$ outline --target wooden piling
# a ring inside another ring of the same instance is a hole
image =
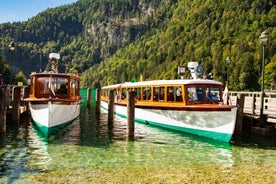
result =
[[[238,109],[236,117],[235,133],[236,134],[240,134],[242,133],[243,117],[244,102],[245,96],[244,94],[238,94],[237,97],[237,103]]]
[[[24,99],[29,97],[30,89],[30,87],[28,86],[23,86],[22,92],[21,101],[22,104],[20,105],[25,106],[25,112],[28,113],[29,113],[29,109],[30,111],[29,106],[29,102],[25,102]]]
[[[134,133],[135,127],[134,123],[135,115],[135,92],[133,91],[129,92],[128,90],[127,98],[128,96],[127,103],[127,129],[126,136],[127,140],[132,140],[133,142],[134,138]]]
[[[12,99],[11,103],[12,107],[11,112],[11,122],[18,122],[16,123],[20,122],[20,105],[21,91],[21,87],[17,86],[14,86],[12,89]]]
[[[255,112],[256,104],[255,106],[256,98],[256,94],[252,94],[252,105],[251,103],[252,108],[251,111],[252,109],[251,114],[253,114],[254,116]]]
[[[96,113],[99,114],[100,112],[101,100],[100,102],[101,96],[101,88],[98,88],[96,92]]]
[[[89,87],[87,90],[87,108],[90,108],[91,106],[91,90]]]
[[[8,94],[6,86],[4,86],[0,88],[0,134],[3,135],[6,133],[6,108],[7,106],[6,101],[7,103],[6,99],[8,98]]]
[[[109,93],[108,109],[108,125],[111,126],[113,125],[114,117],[114,90],[110,90]]]

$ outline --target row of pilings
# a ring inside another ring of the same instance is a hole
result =
[[[126,134],[126,139],[130,141],[132,141],[134,140],[135,130],[135,92],[133,91],[127,91],[127,115]],[[108,126],[111,127],[113,126],[114,120],[114,114],[115,114],[114,110],[115,90],[111,90],[109,91],[108,112]],[[101,92],[101,88],[98,88],[96,94],[96,113],[99,115],[101,111],[100,112],[101,106],[101,98],[100,100]],[[91,95],[89,95],[89,89],[87,94],[88,98],[89,99]],[[87,103],[90,104],[89,100]]]
[[[3,85],[5,86],[1,86],[0,91],[0,131],[1,135],[5,135],[6,131],[6,128],[7,118],[10,123],[19,123],[20,121],[21,114],[23,114],[27,112],[29,112],[29,108],[28,103],[23,101],[23,99],[29,96],[29,87],[23,86],[7,85]]]
[[[0,133],[5,135],[6,131],[6,127],[7,117],[10,118],[7,120],[11,123],[19,123],[22,114],[29,114],[29,108],[28,103],[23,100],[29,96],[29,86],[21,86],[7,85],[5,86],[1,86],[0,91]],[[134,124],[135,116],[135,93],[132,91],[128,91],[127,106],[127,127],[126,138],[133,141],[135,128]],[[245,131],[243,128],[248,116],[245,116],[244,111],[244,106],[245,98],[244,94],[239,94],[235,97],[236,99],[236,105],[238,108],[238,113],[237,113],[235,130],[234,134],[239,135]],[[108,122],[109,126],[113,126],[114,114],[114,103],[115,91],[111,90],[109,94],[108,109]],[[253,127],[253,133],[262,135],[271,134],[275,133],[275,128],[271,133],[271,129],[266,128]],[[100,98],[101,94],[101,88],[96,89],[96,113],[100,115],[101,102]],[[91,103],[91,89],[87,88],[87,107],[90,107]],[[251,123],[254,120],[250,119]]]

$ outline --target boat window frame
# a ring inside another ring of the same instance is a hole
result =
[[[34,86],[36,78],[35,76],[31,76],[30,79],[30,89],[29,96],[31,97],[35,97],[35,84]]]
[[[166,102],[174,102],[183,103],[184,101],[184,95],[183,97],[184,93],[183,94],[184,85],[182,84],[174,84],[170,85],[166,85]],[[173,90],[170,92],[169,91],[171,89]],[[169,92],[170,93],[172,93],[170,96]]]
[[[220,85],[214,84],[186,84],[184,88],[185,96],[185,100],[187,105],[202,104],[220,104],[218,103],[222,101],[222,88]],[[213,88],[218,89],[218,95],[219,95],[217,100],[213,98],[213,99],[208,98],[207,95],[207,91],[206,93],[207,88]],[[198,94],[202,95],[202,98],[198,99]],[[200,93],[199,88],[201,88],[201,92]],[[190,87],[192,90],[189,91]]]
[[[135,100],[141,100],[142,96],[142,92],[140,91],[142,91],[141,87],[135,87],[131,90],[135,92]]]
[[[126,100],[127,98],[127,92],[128,88],[126,87],[122,87],[121,90],[121,100]]]
[[[221,96],[222,92],[221,94],[222,90],[218,87],[210,86],[206,86],[205,89],[204,93],[205,93],[206,98],[212,102],[218,102],[222,101],[222,94]],[[210,89],[210,88],[212,88],[211,92]],[[214,90],[214,89],[218,89],[219,90]],[[219,93],[217,94],[214,93]]]
[[[32,77],[34,77],[34,81],[32,81],[36,84],[34,88],[34,92],[33,96],[36,98],[60,98],[62,99],[69,98],[70,86],[68,85],[70,81],[71,80],[69,76],[61,76],[55,75],[57,76],[49,75],[39,75],[35,76]],[[76,80],[78,84],[78,90],[79,88],[79,82],[80,81]],[[75,96],[77,96],[77,92],[76,91]],[[52,81],[54,80],[55,82]]]
[[[153,90],[152,88],[153,92],[153,98],[152,96],[153,101],[158,102],[165,102],[166,92],[165,93],[166,89],[166,86],[152,86]]]
[[[142,93],[141,100],[144,101],[152,101],[152,95],[153,97],[152,93],[153,95],[152,90],[152,86],[141,86],[141,95]]]
[[[70,92],[70,98],[78,98],[76,97],[80,96],[80,80],[77,80],[79,79],[72,77],[74,78],[70,78],[70,86],[67,87],[69,87],[68,92]]]
[[[185,103],[184,96],[184,92],[183,94],[184,88],[184,84],[172,84],[170,85],[151,85],[131,86],[121,86],[117,87],[116,92],[117,98],[115,98],[119,101],[127,100],[126,99],[126,93],[128,90],[135,91],[135,98],[136,102],[139,101],[158,102],[162,103],[167,102],[172,103]],[[175,97],[174,100],[170,101],[168,99],[168,93],[167,91],[169,87],[173,88],[173,92]],[[163,89],[163,98],[159,96],[159,98],[157,99],[155,99],[154,90],[157,89],[158,89],[160,93],[161,93]],[[180,94],[178,96],[177,94],[177,90],[180,90]],[[148,95],[145,95],[145,91],[147,91]],[[139,90],[140,92],[140,99],[139,96]]]

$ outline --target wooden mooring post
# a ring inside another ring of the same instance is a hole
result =
[[[135,93],[134,91],[128,91],[127,98],[128,96],[127,103],[127,126],[126,139],[132,141],[134,140],[135,124]]]
[[[6,133],[6,109],[8,102],[7,100],[9,96],[8,89],[6,86],[2,86],[0,89],[0,134],[3,135]]]
[[[30,87],[28,86],[23,86],[21,100],[21,106],[23,106],[23,110],[19,112],[22,113],[22,111],[25,112],[27,112],[28,115],[30,110],[29,107],[29,102],[25,102],[24,99],[29,97],[30,89]]]
[[[20,121],[20,107],[21,91],[21,87],[19,86],[16,86],[12,87],[12,92],[11,107],[12,105],[11,112],[11,122],[14,122],[19,123]]]
[[[244,103],[245,95],[243,94],[238,94],[236,98],[237,98],[237,106],[238,108],[236,118],[236,124],[234,133],[236,134],[240,134],[242,133],[243,119],[243,115]]]
[[[90,108],[91,106],[91,90],[89,87],[87,90],[87,108]]]
[[[108,109],[108,124],[109,126],[113,126],[114,116],[114,92],[115,92],[114,90],[110,90],[109,92],[109,96]]]
[[[99,114],[100,112],[101,100],[100,102],[101,96],[101,88],[98,88],[96,91],[96,113]]]

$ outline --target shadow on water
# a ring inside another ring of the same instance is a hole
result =
[[[246,147],[264,149],[275,149],[276,151],[276,136],[264,136],[253,134],[247,132],[240,135],[237,135],[233,136],[232,141],[233,139],[232,144],[236,146],[242,147]]]

